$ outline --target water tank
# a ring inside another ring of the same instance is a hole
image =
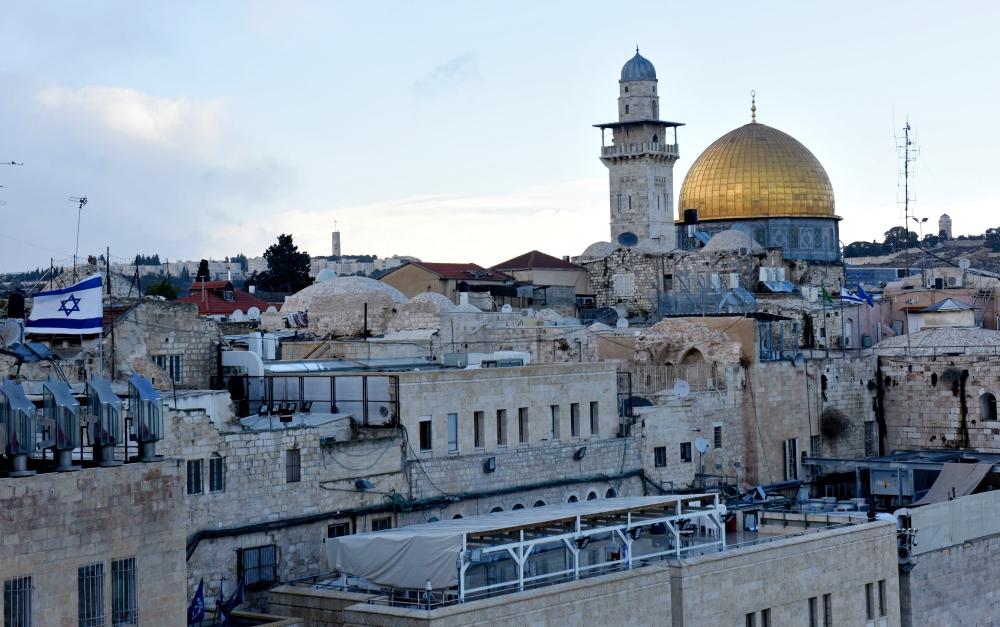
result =
[[[11,292],[8,298],[8,310],[7,317],[24,319],[25,315],[25,291],[18,289]]]
[[[872,346],[872,339],[870,334],[866,332],[862,335],[861,342],[863,347],[867,348]]]
[[[685,209],[684,212],[684,224],[696,224],[698,221],[698,211],[693,209]]]

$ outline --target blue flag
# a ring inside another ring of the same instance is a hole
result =
[[[230,614],[234,611],[236,607],[245,601],[244,592],[244,583],[241,577],[237,587],[222,609],[222,627],[228,627]]]
[[[864,291],[862,286],[859,283],[858,288],[858,296],[863,299],[868,303],[870,307],[874,307],[873,298]]]
[[[198,623],[205,619],[205,607],[203,579],[202,579],[190,604],[187,613],[187,624],[189,625]]]
[[[25,333],[30,334],[64,334],[75,335],[100,333],[103,325],[103,305],[102,276],[97,274],[68,287],[52,291],[36,293],[33,298],[34,305],[25,326]]]
[[[216,613],[216,617],[218,617],[225,603],[225,599],[223,591],[223,585],[220,579],[219,590],[215,602]]]

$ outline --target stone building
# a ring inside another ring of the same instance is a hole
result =
[[[489,288],[503,287],[513,283],[513,278],[499,271],[487,269],[472,263],[434,263],[413,261],[392,269],[378,279],[398,290],[408,298],[412,298],[418,294],[426,292],[441,294],[457,305],[461,304],[459,293],[459,284],[464,283],[471,288],[481,288],[487,295]],[[491,309],[484,306],[479,309]]]
[[[953,239],[952,228],[952,220],[948,214],[942,214],[939,219],[938,223],[939,229],[938,233],[942,238],[950,240]]]
[[[4,542],[0,554],[0,576],[5,590],[0,602],[6,625],[45,627],[110,624],[179,627],[185,624],[184,611],[188,602],[183,547],[187,522],[183,498],[184,466],[177,460],[167,459],[146,463],[131,463],[115,467],[91,467],[71,472],[0,478],[0,536]]]

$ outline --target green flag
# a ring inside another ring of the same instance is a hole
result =
[[[834,304],[833,303],[832,299],[826,289],[825,286],[822,286],[822,294],[823,300],[827,301],[828,302],[832,305]]]

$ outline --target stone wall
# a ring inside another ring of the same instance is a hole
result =
[[[140,619],[142,626],[183,626],[185,622],[184,611],[189,601],[184,584],[185,569],[183,548],[186,524],[183,499],[184,467],[177,459],[107,468],[91,468],[69,473],[55,473],[0,480],[0,572],[3,580],[33,576],[35,623],[36,627],[61,627],[78,624],[78,567],[99,563],[103,564],[105,590],[110,589],[112,560],[136,557]]]
[[[903,627],[950,627],[956,625],[992,625],[1000,613],[1000,590],[996,583],[1000,573],[997,557],[1000,553],[1000,535],[992,535],[963,544],[920,555],[912,571],[900,575],[900,598]]]

